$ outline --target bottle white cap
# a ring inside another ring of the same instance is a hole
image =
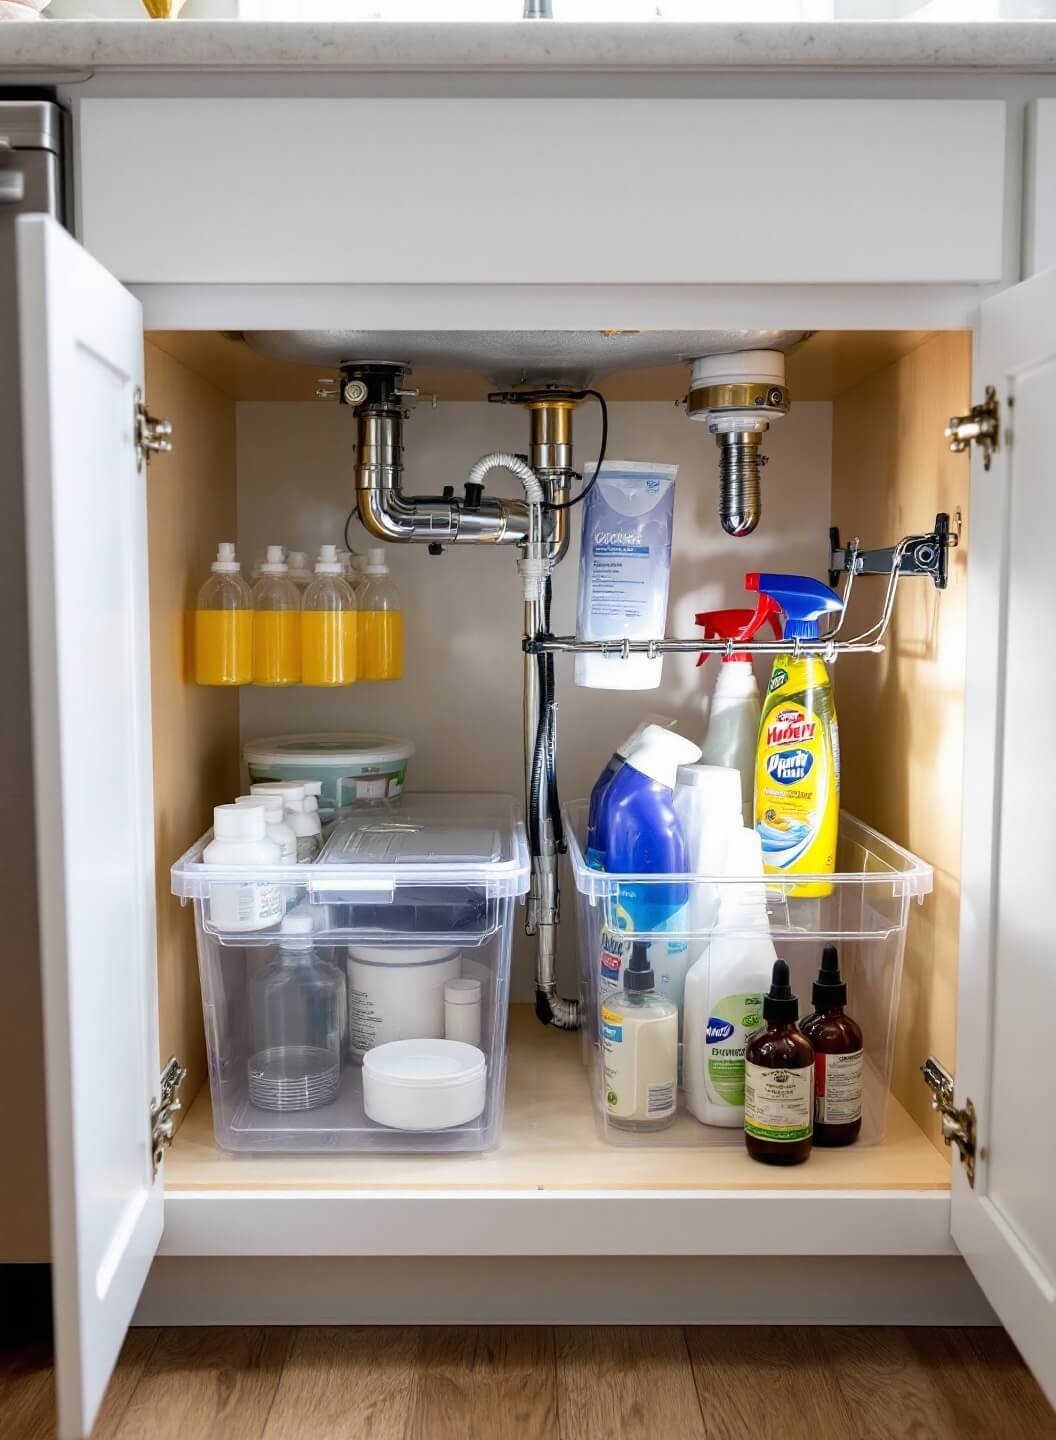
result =
[[[290,550],[287,556],[287,563],[290,571],[306,571],[308,568],[308,556],[307,552],[295,550]]]
[[[235,804],[241,806],[259,806],[263,808],[266,823],[281,822],[283,814],[283,798],[281,793],[262,793],[236,797]]]
[[[266,824],[265,813],[262,807],[229,804],[214,807],[214,839],[247,842],[261,841],[266,839]]]
[[[732,768],[703,764],[680,765],[677,774],[677,786],[682,787],[691,787],[705,791],[700,803],[709,811],[725,812],[731,817],[735,816],[738,829],[742,828],[742,789],[740,772]]]
[[[288,565],[285,558],[286,553],[282,545],[268,545],[266,552],[266,557],[260,568],[262,574],[288,574]]]
[[[382,575],[390,573],[386,562],[384,547],[373,547],[367,550],[366,562],[362,567],[362,573],[368,575]]]
[[[306,779],[300,782],[303,786],[306,797],[313,797],[317,798],[321,796],[322,787],[323,781],[316,779]]]
[[[278,793],[283,797],[284,801],[288,798],[304,799],[305,791],[303,783],[298,781],[270,781],[266,782],[256,782],[250,785],[250,792],[252,796],[263,795]]]
[[[343,568],[337,552],[337,547],[330,545],[322,545],[315,564],[315,574],[320,575],[332,575],[341,576]]]
[[[636,744],[626,759],[628,764],[653,780],[671,790],[675,787],[679,765],[692,765],[701,759],[701,749],[685,737],[654,724],[645,726]]]
[[[482,989],[480,980],[469,978],[459,978],[446,981],[444,989],[444,1004],[480,1006],[481,1002],[481,995]]]
[[[280,926],[280,949],[306,950],[311,948],[314,927],[311,915],[299,910],[285,915]]]
[[[236,558],[236,550],[234,542],[219,542],[218,547],[217,558],[212,564],[211,568],[214,573],[238,573],[242,567]]]
[[[639,723],[631,733],[616,749],[615,753],[625,759],[631,752],[642,735],[646,727],[650,725],[657,725],[664,729],[670,729],[676,722],[671,718],[657,714],[649,714]]]

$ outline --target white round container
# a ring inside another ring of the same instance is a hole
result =
[[[445,987],[448,981],[461,977],[462,953],[449,947],[374,947],[350,946],[347,959],[349,1055],[360,1059],[374,1047],[406,1039],[444,1038],[445,1032]]]
[[[363,1094],[365,1114],[376,1123],[405,1131],[434,1131],[470,1123],[482,1114],[486,1100],[486,1059],[482,1051],[471,1045],[439,1039],[407,1039],[379,1046],[363,1059]]]
[[[416,750],[413,742],[387,735],[371,733],[321,733],[271,737],[247,742],[242,753],[252,782],[317,780],[322,782],[318,805],[325,821],[341,809],[358,803],[389,800],[399,795],[405,787],[408,762]]]

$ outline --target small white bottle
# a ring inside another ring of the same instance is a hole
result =
[[[301,782],[305,791],[305,809],[308,814],[320,814],[320,799],[322,791],[322,780],[317,780],[306,779]]]
[[[252,796],[275,794],[281,795],[286,822],[293,831],[297,842],[297,863],[309,863],[316,858],[321,848],[321,824],[318,812],[310,813],[305,810],[305,788],[301,781],[268,781],[253,783],[250,788]]]
[[[748,1037],[762,1022],[762,1002],[777,957],[770,931],[764,885],[742,883],[723,885],[718,917],[718,932],[687,975],[684,994],[683,1075],[687,1108],[701,1123],[730,1128],[744,1125],[744,1056]],[[731,837],[727,872],[732,877],[763,877],[759,833],[743,828]]]
[[[601,1011],[601,1035],[604,1064],[603,1079],[603,1106],[606,1122],[616,1128],[638,1132],[654,1132],[667,1128],[673,1121],[677,1111],[678,1011],[675,1005],[655,993],[655,974],[649,965],[647,944],[635,941],[620,989],[605,996]]]
[[[480,980],[470,978],[455,978],[447,981],[444,988],[444,1033],[447,1040],[460,1042],[480,1047],[482,1028],[482,989]]]
[[[696,876],[721,876],[727,873],[728,853],[732,837],[743,828],[740,775],[735,769],[703,764],[679,765],[673,803],[686,843],[689,872]],[[691,888],[688,929],[697,932],[711,929],[715,923],[719,905],[718,887],[707,884],[694,884]]]
[[[742,798],[742,823],[747,826],[753,825],[755,769],[761,712],[760,695],[751,659],[741,655],[726,658],[720,666],[710,706],[707,733],[702,747],[704,763],[712,766],[733,768],[738,774]]]
[[[279,845],[266,837],[265,813],[261,807],[232,804],[214,807],[214,837],[202,854],[203,865],[256,869],[276,867],[281,863]],[[244,880],[219,882],[209,886],[209,921],[215,929],[223,931],[253,931],[267,928],[281,922],[285,907],[285,900],[280,886],[270,881],[255,880],[248,877]]]
[[[286,822],[282,794],[272,793],[268,794],[238,796],[234,804],[241,806],[261,806],[264,812],[267,838],[279,844],[281,864],[296,864],[297,839],[292,827]]]

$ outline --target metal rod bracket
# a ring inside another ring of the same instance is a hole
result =
[[[936,515],[934,531],[929,534],[913,538],[903,549],[898,567],[899,576],[920,575],[930,577],[937,589],[945,589],[948,583],[948,551],[957,545],[959,536],[950,527],[949,513],[941,512]],[[833,526],[830,530],[830,557],[829,584],[835,587],[841,574],[856,575],[891,575],[897,547],[863,550],[856,538],[847,547],[841,547],[839,530]]]

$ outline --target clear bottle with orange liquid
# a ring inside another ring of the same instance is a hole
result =
[[[217,558],[211,565],[211,575],[199,591],[195,616],[195,679],[199,685],[232,686],[248,684],[252,681],[253,637],[253,602],[250,587],[241,575],[234,544],[230,542],[219,542]]]
[[[301,618],[302,680],[306,686],[341,686],[353,683],[356,679],[357,647],[357,609],[355,595],[342,575],[343,568],[335,546],[323,545],[315,566],[315,577],[303,594]]]
[[[404,627],[402,605],[397,587],[390,577],[383,548],[373,548],[367,551],[366,563],[362,567],[363,578],[356,591],[358,642],[357,668],[359,680],[394,680],[402,677],[404,665]]]
[[[260,569],[261,575],[253,589],[253,684],[265,686],[284,686],[301,682],[301,592],[290,579],[283,546],[270,545]]]

